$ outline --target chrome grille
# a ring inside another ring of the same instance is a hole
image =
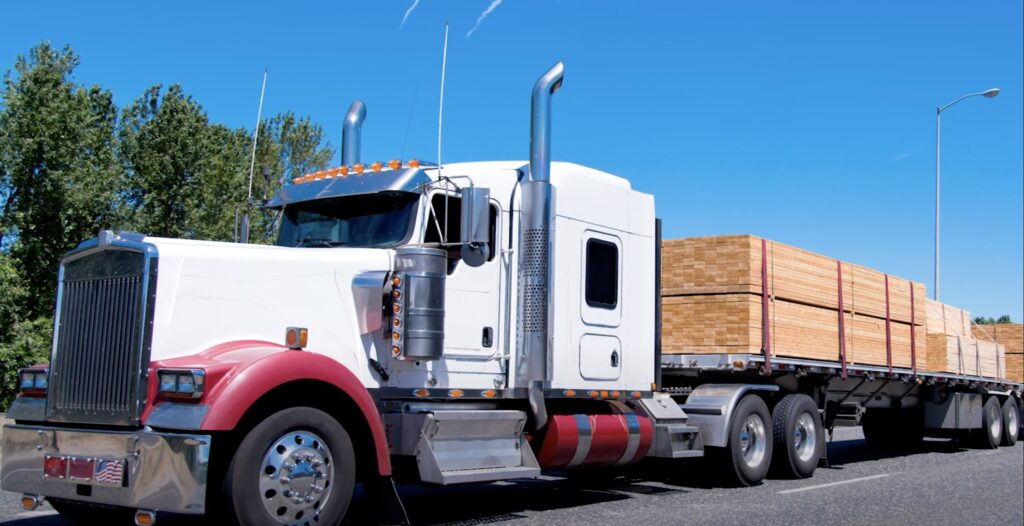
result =
[[[53,353],[50,366],[51,375],[47,419],[62,421],[107,424],[129,424],[137,422],[144,386],[143,372],[148,364],[148,331],[151,307],[150,268],[155,262],[143,251],[101,248],[84,254],[69,256],[62,265]]]

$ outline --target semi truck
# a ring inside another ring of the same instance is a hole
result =
[[[529,161],[434,164],[419,161],[361,162],[360,133],[367,109],[357,100],[344,120],[341,166],[295,178],[264,204],[279,215],[277,246],[171,239],[105,231],[72,249],[60,262],[50,363],[19,370],[19,390],[3,430],[2,488],[21,495],[21,506],[32,511],[45,502],[70,519],[86,521],[114,509],[139,525],[154,524],[159,513],[213,515],[244,525],[337,524],[346,516],[356,484],[364,485],[386,522],[407,522],[395,482],[447,485],[518,479],[577,469],[610,469],[637,463],[706,457],[697,465],[735,485],[758,485],[772,470],[786,477],[810,477],[826,456],[825,435],[837,426],[863,426],[867,441],[878,447],[909,448],[927,436],[971,435],[982,448],[1014,444],[1020,429],[1021,385],[999,379],[780,357],[771,354],[661,354],[661,230],[653,196],[634,190],[625,178],[551,158],[551,103],[564,78],[561,62],[539,77],[532,90]]]

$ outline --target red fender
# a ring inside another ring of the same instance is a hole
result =
[[[220,431],[233,429],[248,409],[262,396],[277,387],[290,382],[302,380],[320,381],[334,386],[349,396],[361,412],[373,439],[379,475],[391,476],[389,451],[381,418],[368,391],[350,370],[336,361],[319,354],[289,349],[281,345],[262,341],[238,341],[218,345],[197,355],[175,358],[151,363],[150,400],[155,400],[157,384],[155,370],[163,367],[184,368],[203,368],[206,372],[206,392],[201,401],[210,407],[199,428],[204,431]]]

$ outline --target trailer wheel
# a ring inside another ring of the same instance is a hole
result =
[[[1003,408],[996,397],[989,397],[985,402],[982,409],[982,429],[975,436],[975,446],[984,449],[994,449],[998,447],[1002,440],[1003,430]]]
[[[342,425],[324,411],[309,407],[293,407],[276,412],[254,427],[241,442],[227,471],[225,490],[230,513],[239,524],[266,526],[296,524],[339,524],[346,514],[354,489],[356,469],[352,441]]]
[[[728,483],[744,486],[750,486],[760,484],[767,474],[771,461],[773,446],[769,431],[771,424],[770,414],[764,401],[756,395],[746,395],[736,406],[729,427],[728,443],[724,451],[718,452],[723,463],[729,466],[723,471]]]
[[[1003,428],[1002,445],[1011,447],[1016,444],[1020,430],[1020,410],[1016,401],[1013,397],[1008,397],[1002,406],[1004,427]]]
[[[774,408],[772,415],[773,438],[774,442],[772,467],[775,473],[785,477],[806,478],[812,475],[822,454],[824,446],[824,432],[817,408],[812,399],[805,394],[791,394],[785,396]]]

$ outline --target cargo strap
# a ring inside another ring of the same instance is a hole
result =
[[[885,321],[886,347],[887,365],[889,374],[893,373],[892,354],[891,329],[889,285],[889,277],[886,273],[884,282],[885,286]]]
[[[915,317],[914,288],[913,282],[910,282],[910,309],[911,315],[910,338],[911,362],[913,373],[916,377],[917,370],[916,365],[916,341],[915,334],[916,336],[915,326],[916,322]]]
[[[842,266],[842,262],[837,259],[838,305],[839,350],[839,357],[841,364],[841,376],[844,380],[847,376],[847,364],[846,353],[844,308],[843,291]]]
[[[762,352],[764,356],[764,365],[762,374],[767,375],[771,373],[771,342],[769,320],[768,276],[766,240],[761,238],[761,280],[762,324]]]

